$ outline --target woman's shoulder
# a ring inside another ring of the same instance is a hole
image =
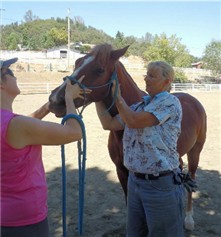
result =
[[[172,100],[170,101],[175,101],[179,102],[179,100],[177,96],[173,94],[168,92],[168,93],[165,94],[165,98]]]
[[[30,127],[29,128],[36,125],[36,122],[41,121],[38,119],[36,119],[29,116],[21,115],[17,115],[15,116],[11,119],[10,126],[12,126],[14,128],[22,130],[22,128],[26,128]]]
[[[7,127],[10,122],[13,118],[17,116],[18,115],[9,110],[3,109],[1,107],[1,129],[4,129],[4,127]]]

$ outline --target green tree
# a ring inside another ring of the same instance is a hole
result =
[[[47,32],[43,35],[42,40],[42,46],[45,50],[46,49],[52,48],[56,46],[54,41],[50,34],[48,33],[50,32]]]
[[[16,38],[19,42],[20,32],[16,29],[18,29],[18,23],[16,22],[17,23],[13,23],[9,25],[3,26],[1,32],[1,43],[0,48],[3,49],[9,49],[8,47],[9,45],[8,38],[12,33],[16,34]]]
[[[180,39],[175,36],[177,35],[173,35],[169,37],[167,37],[165,33],[164,33],[159,36],[155,35],[152,42],[147,45],[147,47],[143,53],[143,57],[145,61],[154,61],[159,60],[166,61],[172,65],[174,66],[181,67],[186,67],[190,66],[192,61],[192,57],[189,54],[185,46],[180,43]]]
[[[88,53],[91,49],[92,48],[88,45],[84,45],[79,48],[79,49],[82,54],[84,54]]]
[[[203,54],[203,62],[204,68],[212,70],[213,74],[218,77],[220,77],[221,75],[221,41],[212,40],[206,47],[206,48]]]
[[[21,42],[23,47],[27,47],[29,44],[29,33],[27,28],[23,28],[22,31]]]
[[[65,28],[60,29],[54,28],[52,28],[52,29],[44,34],[41,40],[43,48],[47,49],[52,47],[59,46],[67,44],[68,40],[68,37],[67,32]]]
[[[121,48],[125,46],[124,41],[125,37],[124,39],[124,35],[123,32],[120,32],[118,31],[115,37],[114,43],[114,47],[119,48]]]
[[[7,48],[10,50],[16,50],[18,47],[19,39],[18,35],[14,32],[12,32],[7,38]]]
[[[187,83],[188,81],[188,79],[186,75],[184,74],[186,73],[181,70],[183,69],[175,69],[175,78],[173,82],[174,83]]]

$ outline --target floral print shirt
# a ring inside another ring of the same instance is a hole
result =
[[[140,129],[129,128],[125,125],[123,140],[124,164],[129,171],[147,174],[159,175],[159,172],[177,169],[179,166],[179,155],[177,151],[177,141],[181,131],[182,110],[181,105],[177,97],[167,92],[161,92],[152,98],[149,96],[144,96],[142,102],[132,105],[131,109],[138,111],[145,111],[151,113],[159,120],[159,124],[155,126],[147,127]],[[122,121],[120,117],[117,118]]]

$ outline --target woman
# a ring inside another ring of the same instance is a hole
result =
[[[182,108],[178,98],[169,93],[170,88],[174,77],[174,70],[168,63],[161,61],[148,63],[147,74],[145,78],[146,86],[146,90],[149,95],[144,97],[142,101],[129,107],[125,102],[118,87],[116,103],[119,114],[113,117],[108,113],[104,113],[105,109],[103,102],[97,102],[96,107],[98,116],[104,129],[113,130],[124,130],[123,140],[124,162],[125,167],[129,170],[128,186],[127,215],[127,237],[183,237],[184,189],[180,178],[179,161],[179,155],[177,151],[177,141],[181,131]],[[115,85],[112,90],[115,91]]]
[[[42,158],[42,145],[60,145],[76,141],[82,139],[82,132],[78,121],[72,118],[68,119],[65,125],[63,125],[52,122],[41,121],[49,112],[49,103],[44,104],[43,106],[29,116],[19,115],[13,112],[13,104],[15,97],[21,93],[17,85],[16,78],[10,68],[10,65],[16,62],[18,58],[14,58],[9,60],[0,60],[1,72],[1,237],[49,237],[49,231],[47,217],[48,212],[47,201],[47,189],[46,178]],[[73,86],[68,81],[65,92],[66,112],[68,114],[72,113],[76,114],[76,110],[73,99],[81,96],[82,91],[77,84]],[[86,93],[90,92],[88,89]]]

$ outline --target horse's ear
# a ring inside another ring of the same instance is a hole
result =
[[[130,45],[127,46],[121,49],[115,50],[114,49],[111,53],[111,57],[115,62],[117,60],[125,54]]]

